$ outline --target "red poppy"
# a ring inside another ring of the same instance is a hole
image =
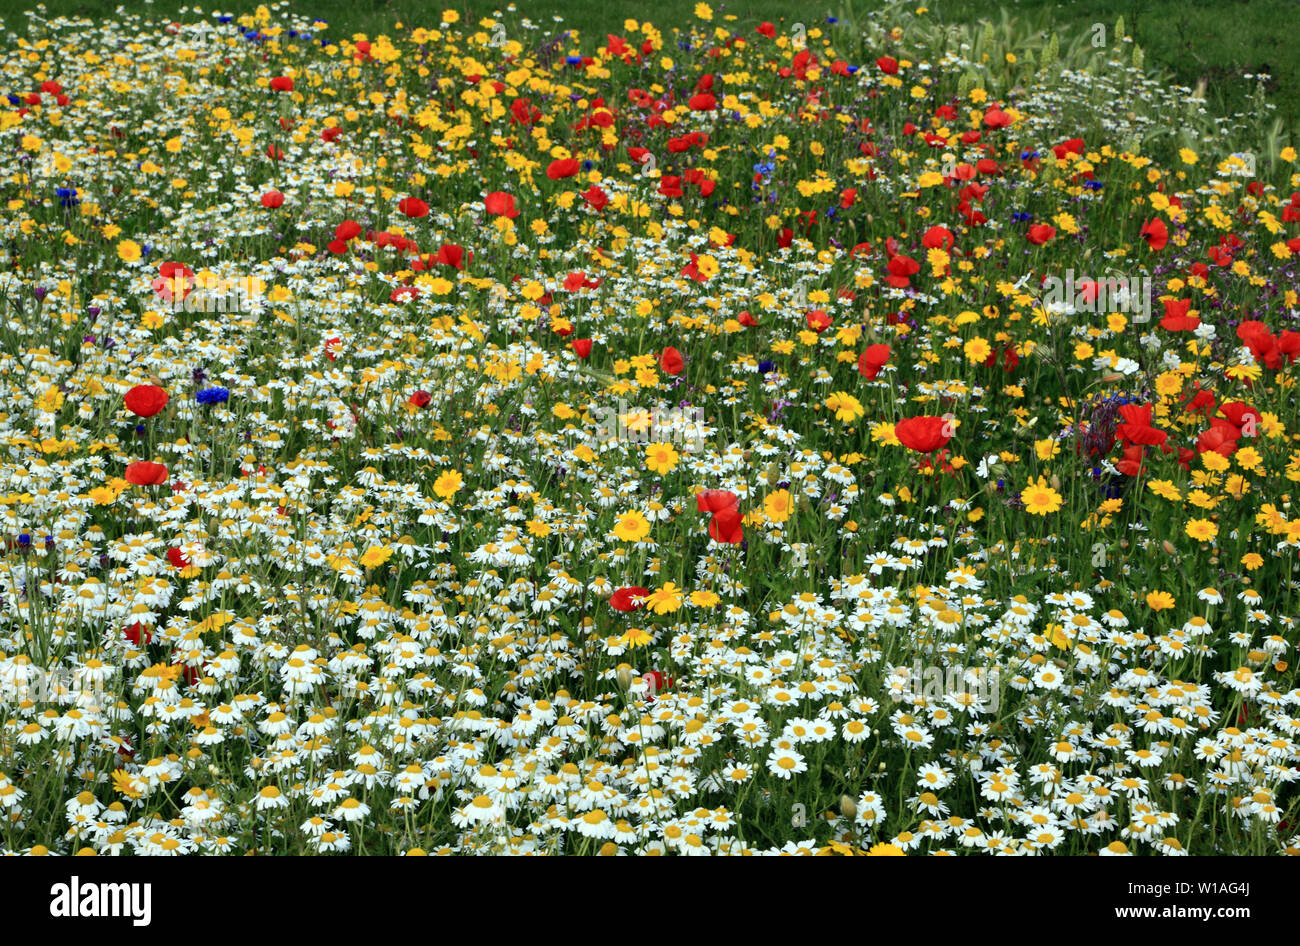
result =
[[[435,261],[439,265],[446,265],[458,270],[463,269],[464,251],[462,247],[456,244],[443,244],[438,251]]]
[[[558,180],[574,176],[580,171],[580,164],[576,159],[570,158],[568,159],[558,159],[549,163],[546,172],[547,177],[552,180]]]
[[[570,344],[573,350],[580,359],[586,360],[589,356],[593,346],[593,341],[589,338],[574,339]]]
[[[651,593],[650,589],[638,586],[630,586],[617,589],[610,598],[610,605],[616,610],[622,612],[628,612],[639,609],[644,605],[644,601]]]
[[[649,692],[646,697],[647,702],[653,702],[654,695],[675,686],[675,681],[673,677],[667,676],[656,670],[652,670],[641,674]]]
[[[1012,124],[1012,117],[995,105],[986,111],[984,118],[984,123],[986,127],[993,128],[1001,128]]]
[[[179,569],[183,568],[190,567],[192,563],[179,548],[171,547],[166,551],[165,556],[170,564]]]
[[[665,347],[659,360],[661,369],[667,374],[673,376],[681,374],[685,367],[685,360],[679,351],[674,347]]]
[[[664,196],[673,197],[682,197],[684,192],[681,185],[682,181],[682,177],[675,175],[661,175],[658,192]]]
[[[737,319],[740,324],[746,327],[753,327],[757,326],[757,322],[748,310],[743,310],[738,314]]]
[[[1036,245],[1041,245],[1049,241],[1055,236],[1057,231],[1050,224],[1032,224],[1028,229],[1027,238],[1030,242]]]
[[[127,626],[124,630],[124,635],[126,640],[138,646],[146,645],[152,641],[152,631],[143,624],[137,622]]]
[[[909,277],[920,271],[920,264],[915,260],[907,256],[897,255],[891,258],[888,263],[888,275],[885,281],[891,286],[897,288],[906,288],[911,285]]]
[[[600,211],[609,204],[610,199],[606,193],[596,185],[593,184],[581,195],[584,201],[596,211]]]
[[[282,206],[284,202],[284,195],[277,190],[272,190],[261,195],[260,202],[263,207],[269,209],[276,209]]]
[[[270,80],[270,87],[273,91],[286,92],[293,91],[294,87],[294,83],[292,78],[285,76],[278,76]]]
[[[169,396],[165,390],[160,387],[152,385],[138,385],[131,388],[124,397],[125,406],[133,413],[142,418],[152,417],[162,411],[168,402]]]
[[[1222,405],[1221,412],[1234,427],[1244,431],[1248,426],[1253,431],[1255,427],[1261,421],[1261,414],[1251,406],[1243,402],[1231,402]]]
[[[690,97],[687,104],[694,111],[711,111],[716,109],[717,105],[717,100],[714,95],[707,93],[700,93]]]
[[[431,396],[427,391],[421,390],[417,390],[408,398],[408,403],[414,407],[421,409],[427,406],[432,400]]]
[[[168,478],[168,471],[164,464],[145,461],[136,461],[127,466],[124,475],[127,481],[135,485],[145,486],[160,485],[166,482]]]
[[[1151,250],[1156,251],[1164,249],[1168,241],[1168,229],[1164,222],[1158,218],[1144,224],[1139,235],[1146,240]]]
[[[906,448],[922,453],[930,453],[947,445],[952,435],[945,432],[952,429],[946,418],[926,415],[900,420],[895,426],[895,436]]]
[[[1203,432],[1198,436],[1196,447],[1198,453],[1215,452],[1225,456],[1230,456],[1237,450],[1240,433],[1234,426],[1222,422],[1213,424],[1210,429]]]
[[[399,202],[398,208],[401,213],[410,218],[421,218],[427,216],[430,208],[428,204],[422,200],[412,197],[407,197]]]
[[[715,513],[726,509],[738,507],[739,499],[735,494],[727,490],[711,489],[697,492],[695,496],[697,503],[697,511]]]
[[[519,215],[518,209],[516,209],[513,195],[499,191],[495,191],[486,195],[484,202],[487,213],[496,216],[503,216],[513,219]]]
[[[335,239],[345,243],[355,238],[361,234],[362,228],[360,224],[351,220],[346,220],[338,225],[335,230]]]
[[[832,324],[832,318],[823,310],[813,310],[806,313],[806,322],[810,328],[819,333],[823,331]]]
[[[922,238],[922,245],[928,249],[933,248],[939,248],[949,252],[952,248],[955,241],[953,232],[945,227],[936,225],[928,228]]]
[[[887,344],[880,343],[869,346],[860,356],[858,362],[858,371],[867,379],[874,380],[883,366],[889,361],[892,353],[891,347]]]
[[[894,75],[898,73],[899,69],[898,61],[892,57],[886,56],[876,59],[876,64],[883,74],[890,75]]]
[[[743,541],[742,516],[737,508],[729,507],[713,514],[709,527],[709,535],[716,541],[726,544],[738,544]]]
[[[1133,444],[1123,448],[1123,458],[1115,463],[1116,469],[1123,475],[1135,477],[1144,472],[1143,459],[1146,448],[1139,444]]]
[[[1182,300],[1171,299],[1165,301],[1165,315],[1159,324],[1165,329],[1171,331],[1195,331],[1200,325],[1200,319],[1189,315],[1192,299]]]

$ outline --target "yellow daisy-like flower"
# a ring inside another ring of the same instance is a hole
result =
[[[646,606],[656,614],[664,614],[677,611],[681,606],[683,598],[683,591],[672,582],[668,582],[661,588],[651,593],[646,600]]]
[[[363,567],[368,569],[380,566],[387,562],[393,555],[392,549],[385,546],[372,546],[365,551],[361,557],[360,563]]]
[[[1175,600],[1172,594],[1162,591],[1155,591],[1147,593],[1145,600],[1148,606],[1154,611],[1158,612],[1172,608],[1175,604]]]
[[[1021,500],[1027,512],[1034,515],[1046,515],[1060,509],[1062,504],[1062,496],[1048,484],[1044,477],[1040,476],[1036,481],[1032,481],[1021,493]]]
[[[859,400],[847,392],[837,390],[825,400],[825,406],[834,412],[836,418],[844,422],[851,422],[864,415],[864,409]]]
[[[777,523],[783,523],[789,519],[793,504],[792,497],[789,491],[785,489],[781,489],[768,494],[764,501],[764,514],[768,520]]]
[[[652,635],[646,630],[639,628],[631,628],[619,638],[619,642],[623,645],[634,649],[640,647],[648,646],[653,640]]]
[[[719,596],[713,592],[705,590],[694,591],[690,596],[690,600],[693,605],[703,608],[711,608],[716,606],[720,601]]]
[[[645,464],[647,469],[654,473],[662,475],[671,472],[677,465],[680,458],[678,453],[671,444],[664,442],[658,442],[647,445],[645,449]]]
[[[635,510],[622,514],[617,520],[613,530],[615,536],[622,541],[638,543],[645,539],[650,533],[650,525],[643,514]]]
[[[1205,519],[1192,519],[1186,525],[1185,530],[1187,535],[1200,542],[1214,541],[1219,529],[1212,521]]]
[[[906,856],[904,851],[896,845],[889,843],[877,843],[868,850],[866,856]]]
[[[129,263],[137,261],[141,258],[142,252],[142,248],[136,241],[127,239],[119,243],[117,247],[117,253],[120,259]]]
[[[443,472],[436,480],[434,484],[434,492],[440,499],[447,500],[454,496],[463,486],[463,479],[457,471],[449,470]]]

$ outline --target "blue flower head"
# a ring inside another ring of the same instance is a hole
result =
[[[230,391],[223,387],[211,387],[197,393],[196,399],[199,404],[209,404],[224,403],[228,401],[230,397]]]

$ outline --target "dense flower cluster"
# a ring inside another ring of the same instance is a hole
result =
[[[934,44],[925,18],[740,29],[701,3],[694,24],[671,29],[628,20],[620,36],[546,32],[517,13],[469,24],[450,11],[369,39],[273,10],[175,23],[52,21],[45,37],[15,38],[0,70],[0,311],[0,847],[9,852],[187,853],[1297,853],[1300,693],[1296,678],[1296,373],[1300,181],[1289,146],[1246,163],[1219,147],[1244,127],[1228,118],[1167,132],[1186,95],[1146,78],[1119,41],[1094,70]],[[1155,288],[1149,322],[1128,291],[1101,293],[1109,271]],[[1048,300],[1047,280],[1092,267],[1073,299]]]

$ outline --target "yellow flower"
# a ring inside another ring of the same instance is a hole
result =
[[[677,465],[679,461],[679,455],[671,444],[664,442],[657,442],[648,445],[645,449],[645,466],[652,472],[662,475],[672,471]]]
[[[123,769],[115,769],[112,774],[114,790],[131,798],[138,798],[142,797],[142,792],[134,787],[134,777]]]
[[[842,391],[836,391],[825,400],[826,407],[833,411],[837,419],[846,422],[851,422],[864,415],[864,410],[861,403],[849,393]]]
[[[966,342],[964,348],[964,353],[967,360],[972,363],[981,364],[987,359],[992,350],[988,342],[982,337],[976,337]]]
[[[616,537],[622,541],[639,543],[650,534],[650,524],[639,511],[633,510],[622,515],[617,519],[613,531]]]
[[[1217,527],[1212,521],[1205,519],[1192,519],[1186,525],[1185,530],[1188,536],[1201,542],[1213,541],[1217,534]]]
[[[897,846],[891,843],[879,843],[872,846],[867,852],[867,856],[906,856],[904,851]]]
[[[1147,593],[1145,600],[1148,606],[1154,611],[1158,612],[1172,608],[1175,603],[1175,599],[1170,593],[1162,591],[1155,591]]]
[[[142,252],[141,246],[137,242],[128,239],[119,243],[117,247],[117,253],[120,259],[128,263],[137,261],[141,258]]]
[[[790,492],[784,488],[768,494],[764,501],[764,513],[767,519],[776,523],[782,523],[788,520],[792,507],[792,498]]]
[[[38,410],[51,413],[57,412],[62,406],[64,402],[64,396],[57,386],[50,386],[37,400],[35,405]]]
[[[652,643],[652,635],[647,631],[640,628],[630,628],[619,638],[619,642],[625,646],[634,648],[646,646]]]
[[[681,607],[683,598],[682,589],[678,588],[673,582],[668,582],[663,587],[652,592],[646,599],[645,605],[656,614],[660,615],[675,612]]]
[[[384,546],[371,546],[361,555],[360,563],[364,568],[369,569],[377,567],[384,564],[392,557],[393,553],[391,548]]]
[[[1036,482],[1031,482],[1022,492],[1020,497],[1028,513],[1035,515],[1046,515],[1060,509],[1062,504],[1062,496],[1048,484],[1044,477],[1040,476]]]
[[[456,470],[446,470],[436,480],[434,484],[434,492],[440,499],[447,500],[454,496],[463,486],[463,478]]]
[[[1252,571],[1262,567],[1264,559],[1257,553],[1248,553],[1242,556],[1241,561],[1242,565],[1248,570]]]
[[[720,601],[719,596],[711,591],[703,590],[694,592],[690,596],[690,600],[693,605],[703,608],[711,608],[716,606]]]

